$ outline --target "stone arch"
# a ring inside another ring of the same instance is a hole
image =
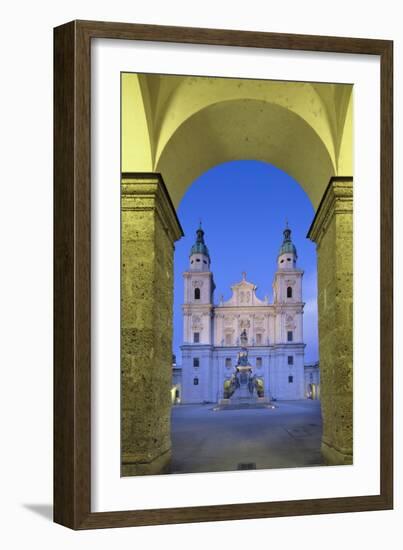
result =
[[[335,176],[335,167],[327,148],[314,129],[301,117],[290,110],[273,103],[259,100],[242,99],[214,103],[197,112],[181,124],[172,135],[161,153],[156,166],[156,171],[162,174],[173,202],[177,205],[188,187],[200,175],[217,164],[233,160],[257,160],[270,163],[291,175],[304,188],[316,210],[330,177]]]
[[[184,185],[182,178],[186,178],[186,167],[177,166],[175,170],[169,157],[173,150],[188,154],[190,149],[195,149],[208,128],[217,132],[202,143],[202,149],[198,149],[200,163],[206,169],[226,160],[232,160],[231,153],[220,159],[207,158],[225,152],[222,140],[226,129],[230,130],[234,137],[227,139],[227,146],[234,151],[234,147],[242,145],[239,135],[242,128],[249,131],[249,143],[244,143],[243,151],[238,152],[237,158],[264,160],[271,162],[291,175],[305,188],[319,185],[316,180],[310,182],[308,174],[297,174],[303,170],[297,166],[289,166],[290,162],[307,162],[301,155],[293,154],[288,160],[269,158],[275,156],[261,150],[264,144],[252,139],[253,135],[260,137],[253,129],[253,122],[258,123],[270,120],[272,135],[287,134],[288,129],[295,142],[316,136],[323,149],[322,154],[307,156],[316,163],[317,176],[328,178],[322,187],[327,184],[331,175],[352,175],[352,85],[299,82],[265,81],[253,79],[221,78],[130,73],[122,75],[122,172],[152,172],[161,171],[166,183],[174,195],[179,195]],[[193,139],[184,148],[179,144],[185,133]],[[307,191],[316,207],[318,190]],[[232,115],[235,108],[237,119],[242,118],[242,126],[224,114]],[[210,151],[218,140],[222,147],[218,152]],[[180,176],[179,181],[170,180],[170,172]],[[220,121],[220,127],[215,129],[214,118]],[[282,112],[282,117],[275,117],[276,106],[278,114]],[[188,176],[197,172],[195,168],[190,170]]]

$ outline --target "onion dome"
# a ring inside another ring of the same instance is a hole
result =
[[[296,259],[297,257],[297,251],[295,245],[292,243],[291,238],[291,231],[288,226],[287,222],[286,228],[283,233],[284,236],[282,245],[281,245],[278,256],[289,253],[295,255]]]
[[[190,256],[191,256],[195,254],[201,254],[206,256],[210,259],[209,251],[204,241],[204,232],[202,228],[200,223],[199,227],[196,232],[196,241],[191,248],[190,252]]]

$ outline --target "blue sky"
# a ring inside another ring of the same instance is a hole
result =
[[[225,300],[231,296],[231,285],[241,280],[243,270],[247,273],[247,280],[257,285],[257,296],[262,299],[268,294],[270,303],[273,299],[272,286],[278,250],[281,246],[286,219],[292,232],[292,239],[298,251],[298,266],[304,270],[303,285],[303,299],[305,303],[304,324],[304,337],[306,348],[305,361],[310,362],[318,359],[316,257],[315,244],[307,239],[306,235],[314,215],[313,207],[307,195],[296,181],[284,172],[269,164],[256,161],[233,161],[216,166],[196,179],[183,197],[177,212],[185,234],[175,245],[174,332],[174,349],[179,365],[181,361],[180,347],[183,334],[182,322],[183,282],[182,273],[188,269],[190,249],[195,239],[195,232],[201,219],[205,235],[205,240],[210,252],[212,269],[216,286],[214,298],[217,304],[222,293]]]

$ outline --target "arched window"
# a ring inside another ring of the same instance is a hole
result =
[[[287,298],[292,298],[292,287],[288,286],[290,287],[287,287]]]
[[[194,298],[195,300],[199,300],[200,298],[200,288],[195,288],[194,293]]]

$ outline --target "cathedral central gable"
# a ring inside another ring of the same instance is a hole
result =
[[[263,301],[259,299],[256,295],[257,286],[243,278],[244,279],[240,282],[231,286],[232,294],[231,298],[227,301],[220,303],[221,306],[260,306],[267,305],[267,301]]]

